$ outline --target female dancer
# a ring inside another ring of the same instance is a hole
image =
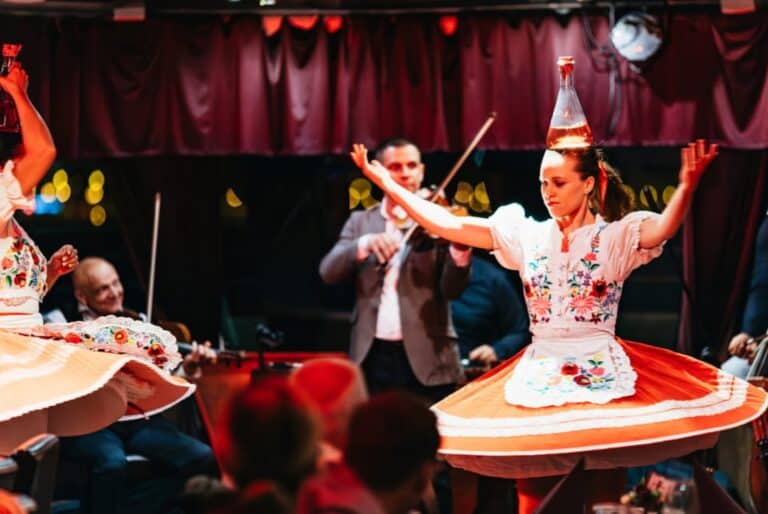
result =
[[[21,66],[15,64],[7,75],[0,78],[0,86],[13,100],[18,111],[21,128],[21,140],[11,145],[4,136],[0,157],[5,164],[0,175],[0,391],[0,454],[8,453],[26,438],[44,432],[70,436],[96,431],[127,415],[152,414],[172,405],[194,392],[193,386],[162,371],[160,367],[170,368],[180,361],[173,337],[156,327],[118,318],[99,319],[91,325],[73,325],[72,329],[53,333],[42,329],[39,305],[49,283],[45,258],[29,236],[13,218],[15,210],[32,211],[34,206],[33,189],[45,174],[55,158],[55,148],[48,128],[30,101],[27,92],[28,78]],[[73,249],[64,247],[52,260],[55,276],[72,269],[76,260]],[[92,347],[98,343],[108,352],[86,351],[83,347]],[[124,355],[109,353],[119,348]]]
[[[627,212],[631,203],[619,177],[596,148],[545,152],[540,169],[541,195],[552,218],[542,222],[527,218],[518,205],[502,206],[490,218],[456,217],[402,189],[378,162],[368,162],[365,147],[356,144],[351,155],[358,167],[427,230],[451,241],[491,250],[502,265],[520,271],[534,339],[530,347],[434,406],[443,440],[442,452],[450,464],[484,475],[518,478],[521,512],[532,512],[553,480],[539,479],[565,473],[583,457],[588,470],[647,464],[714,445],[718,432],[751,421],[768,407],[765,393],[695,359],[660,348],[624,341],[613,334],[623,282],[634,269],[660,255],[664,243],[680,226],[702,174],[718,152],[700,140],[683,149],[679,185],[663,213]]]

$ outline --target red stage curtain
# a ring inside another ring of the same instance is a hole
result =
[[[582,16],[558,17],[551,15],[475,15],[462,18],[457,35],[448,38],[441,33],[435,16],[349,17],[339,33],[328,35],[321,24],[308,32],[286,25],[272,38],[265,37],[258,18],[233,18],[226,23],[219,18],[159,19],[137,24],[81,20],[1,19],[0,28],[27,44],[22,56],[32,75],[32,93],[50,123],[63,156],[202,155],[218,154],[307,155],[345,152],[355,140],[371,145],[387,136],[400,133],[414,138],[426,150],[460,150],[492,110],[499,118],[482,146],[495,149],[542,148],[557,87],[556,56],[567,53],[576,56],[576,86],[597,139],[609,145],[677,145],[701,136],[737,149],[767,148],[768,144],[768,85],[765,80],[768,61],[768,13],[728,17],[715,13],[686,14],[676,10],[666,18],[667,36],[662,52],[639,74],[620,62],[621,111],[614,135],[606,133],[613,112],[609,101],[610,76],[600,53],[587,47]],[[596,16],[587,18],[597,43],[608,43],[607,19]]]
[[[611,146],[678,145],[702,136],[728,147],[701,189],[686,229],[686,273],[693,287],[695,307],[685,306],[680,348],[696,353],[705,344],[716,348],[727,336],[740,307],[740,296],[751,252],[751,242],[766,182],[766,149],[768,145],[768,12],[726,17],[715,11],[673,11],[665,15],[666,41],[661,53],[640,74],[621,61],[619,68],[620,113],[614,134],[607,133],[611,117],[610,76],[603,56],[586,42],[585,22],[599,45],[609,43],[606,18],[525,13],[464,16],[454,37],[446,37],[440,32],[437,15],[347,18],[341,31],[329,36],[320,24],[308,32],[286,25],[273,37],[265,37],[257,17],[162,19],[131,23],[70,19],[0,18],[0,29],[6,39],[25,43],[22,59],[31,74],[30,94],[49,122],[62,157],[122,157],[156,155],[304,155],[346,152],[355,140],[371,145],[392,134],[410,136],[425,150],[461,150],[492,110],[498,113],[498,120],[481,145],[492,150],[541,149],[557,89],[556,56],[566,54],[576,56],[576,86],[597,140]]]
[[[683,295],[678,343],[678,350],[698,357],[704,347],[709,347],[715,356],[723,357],[725,348],[731,336],[738,332],[743,307],[745,286],[749,282],[756,232],[765,214],[768,185],[768,151],[746,151],[724,150],[704,176],[696,194],[695,200],[683,229],[684,276],[692,296]]]

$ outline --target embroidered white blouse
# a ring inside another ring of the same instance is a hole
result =
[[[634,212],[617,221],[609,223],[598,215],[594,224],[583,226],[569,234],[568,252],[561,251],[562,233],[554,220],[538,221],[526,216],[521,206],[514,204],[499,208],[490,218],[495,257],[505,267],[520,271],[534,342],[526,349],[505,388],[505,397],[509,403],[531,407],[537,407],[577,402],[606,403],[613,399],[634,394],[636,375],[627,356],[614,337],[617,310],[624,281],[633,270],[661,254],[662,246],[649,249],[639,249],[640,222],[658,214],[646,211]]]
[[[0,238],[0,314],[0,327],[14,327],[42,324],[42,319],[39,314],[39,304],[46,291],[46,258],[29,236],[13,218],[13,214],[17,209],[29,213],[34,210],[34,197],[30,195],[23,195],[20,184],[13,173],[13,161],[7,160],[0,175],[0,224],[11,222],[10,231],[12,235]]]

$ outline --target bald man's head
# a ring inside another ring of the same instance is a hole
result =
[[[85,305],[98,314],[102,315],[115,314],[123,310],[124,290],[118,274],[113,265],[104,259],[96,257],[88,257],[81,261],[73,273],[72,277],[75,296],[78,302]]]

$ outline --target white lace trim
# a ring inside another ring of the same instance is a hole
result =
[[[717,415],[739,407],[745,403],[748,383],[719,371],[717,389],[702,397],[690,400],[667,400],[643,407],[618,409],[604,409],[600,408],[576,411],[572,410],[545,415],[534,415],[521,418],[464,418],[448,414],[436,408],[432,408],[437,415],[440,432],[443,436],[464,437],[507,437],[565,433],[576,431],[604,428],[618,428],[677,420],[693,417]]]
[[[535,408],[551,406],[561,406],[567,403],[582,403],[605,404],[613,400],[634,395],[637,377],[625,350],[612,338],[599,343],[590,353],[608,353],[606,364],[600,367],[604,377],[610,377],[611,382],[603,382],[600,390],[574,384],[572,376],[562,375],[560,370],[566,362],[585,363],[592,357],[582,351],[578,358],[563,358],[561,352],[547,354],[548,345],[535,342],[527,348],[504,387],[505,399],[509,404]],[[573,348],[578,351],[580,343],[556,343],[548,348]],[[558,381],[557,385],[546,385],[547,377]],[[543,366],[550,368],[548,374],[542,377]]]

